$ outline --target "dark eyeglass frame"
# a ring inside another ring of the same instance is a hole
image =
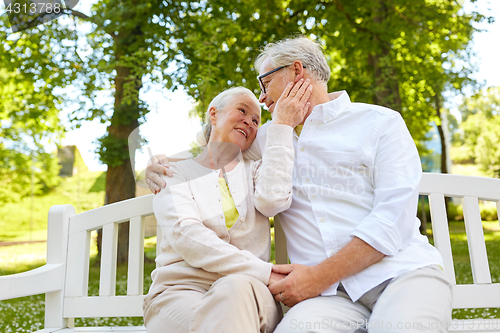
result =
[[[263,78],[279,70],[288,66],[292,65],[291,63],[290,65],[286,65],[278,67],[268,72],[258,76],[257,77],[261,91],[262,91],[265,95],[266,91],[263,81],[262,83],[262,78]],[[302,64],[303,68],[306,68],[306,66]]]

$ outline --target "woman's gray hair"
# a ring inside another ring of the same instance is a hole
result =
[[[324,56],[322,48],[320,44],[302,36],[298,37],[290,38],[267,44],[255,61],[254,66],[258,72],[266,58],[270,58],[271,64],[275,67],[290,65],[295,61],[300,61],[318,81],[327,83],[330,77],[330,69]]]
[[[209,113],[211,108],[214,107],[220,112],[238,96],[245,95],[251,98],[260,109],[260,104],[252,91],[244,87],[233,87],[222,92],[215,97],[210,103],[208,107],[207,111],[205,115],[205,121],[201,132],[197,136],[197,140],[200,145],[206,145],[209,141],[211,133],[211,127],[210,115]]]

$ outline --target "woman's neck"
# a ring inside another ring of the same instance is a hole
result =
[[[235,144],[227,142],[209,142],[209,143],[202,153],[194,159],[197,162],[205,167],[215,170],[219,169],[223,169],[227,172],[232,171],[239,161],[238,157],[240,152],[239,147]]]

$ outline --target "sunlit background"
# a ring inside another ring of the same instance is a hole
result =
[[[150,90],[142,94],[143,99],[152,106],[151,111],[147,114],[146,121],[141,127],[141,134],[149,141],[148,146],[154,154],[161,154],[171,155],[189,149],[191,143],[195,141],[195,135],[200,129],[200,120],[196,117],[189,117],[189,112],[193,107],[191,98],[183,91],[171,92],[156,85],[147,84],[143,90]],[[500,1],[486,0],[480,0],[473,3],[467,2],[465,7],[466,11],[477,10],[484,15],[494,17],[495,21],[492,25],[485,22],[476,26],[481,32],[476,33],[473,40],[473,50],[475,54],[474,60],[478,66],[478,70],[474,77],[479,81],[485,83],[485,87],[494,86],[500,86],[500,66],[498,62],[500,51]],[[94,141],[106,132],[106,126],[95,122],[84,122],[81,128],[68,131],[62,142],[63,145],[76,145],[90,170],[106,170],[106,166],[101,163],[94,152],[97,146]],[[136,171],[144,168],[149,157],[147,151],[136,154]],[[461,101],[460,95],[452,100],[446,105],[455,116],[460,120],[460,114],[456,108]],[[75,8],[85,13],[90,13],[90,6],[93,1],[81,1]],[[342,86],[337,88],[342,91]],[[63,119],[67,116],[63,114]],[[108,102],[113,103],[112,99]]]

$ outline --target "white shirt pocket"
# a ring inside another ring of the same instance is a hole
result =
[[[320,150],[316,153],[322,158],[317,158],[315,166],[311,168],[312,172],[311,177],[314,183],[323,189],[321,190],[332,191],[339,196],[340,192],[353,195],[365,195],[373,192],[373,188],[371,179],[373,171],[371,167],[362,154],[346,152],[326,150]]]

